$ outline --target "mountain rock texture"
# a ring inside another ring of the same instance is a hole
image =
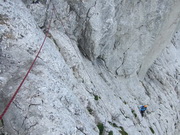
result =
[[[180,135],[180,129],[180,65],[180,27],[179,23],[180,15],[180,0],[21,0],[0,0],[0,112],[1,114],[21,82],[35,57],[43,41],[46,33],[47,37],[45,43],[31,71],[10,107],[3,117],[3,123],[1,123],[0,133],[10,135],[122,135]],[[148,108],[143,118],[139,111],[139,106],[147,104]]]

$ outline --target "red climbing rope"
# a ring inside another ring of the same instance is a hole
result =
[[[43,41],[36,56],[27,72],[20,84],[10,100],[4,110],[0,116],[0,120],[2,120],[2,118],[6,113],[11,104],[19,91],[27,77],[31,70],[39,55],[42,49],[42,47],[43,47],[45,42],[48,35],[51,24],[51,23],[53,16],[53,11],[51,17],[49,24],[48,29],[47,27],[47,32],[46,33]]]

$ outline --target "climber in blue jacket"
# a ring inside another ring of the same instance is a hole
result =
[[[144,114],[145,110],[146,112],[147,106],[148,105],[144,105],[140,107],[140,112],[143,118]]]

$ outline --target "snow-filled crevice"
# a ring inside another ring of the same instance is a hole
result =
[[[164,22],[163,26],[160,31],[153,44],[150,50],[147,55],[144,59],[139,72],[138,74],[139,74],[140,79],[143,79],[147,71],[153,63],[155,60],[161,53],[165,47],[169,45],[173,35],[176,31],[178,24],[179,26],[179,22],[180,8],[179,10],[180,2],[178,1],[176,1],[176,2],[172,8],[170,12],[167,16],[165,21]]]

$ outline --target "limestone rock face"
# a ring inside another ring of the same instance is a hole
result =
[[[180,106],[179,102],[180,90],[180,27],[179,23],[180,13],[180,4],[179,0],[165,0],[161,1],[157,0],[82,0],[37,0],[33,1],[29,0],[0,0],[0,112],[1,114],[25,75],[36,55],[47,33],[47,38],[40,54],[31,71],[12,104],[3,118],[3,127],[0,128],[0,133],[11,135],[104,135],[117,135],[126,133],[130,135],[180,135]],[[139,112],[139,105],[149,104],[144,118]]]

